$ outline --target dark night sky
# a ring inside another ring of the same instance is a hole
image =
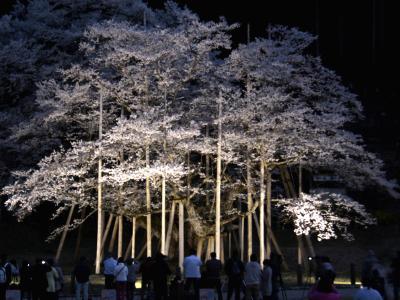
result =
[[[398,72],[400,65],[398,59],[400,48],[397,44],[398,29],[400,24],[395,3],[383,0],[356,0],[352,1],[338,0],[278,0],[241,1],[225,0],[176,0],[181,4],[186,5],[192,10],[198,13],[203,20],[215,20],[224,15],[229,22],[239,22],[242,26],[234,32],[234,41],[242,43],[246,41],[246,24],[250,23],[252,38],[265,35],[265,30],[268,23],[295,26],[302,30],[318,34],[319,40],[313,50],[315,54],[319,52],[325,65],[337,71],[343,78],[346,84],[352,88],[360,97],[366,108],[367,119],[362,126],[366,134],[378,139],[375,143],[388,144],[394,148],[399,136],[393,137],[392,127],[399,126],[397,117],[400,111],[397,107],[397,99],[399,95]],[[10,8],[15,0],[1,0],[0,13],[6,13]],[[157,9],[163,6],[164,0],[144,0]]]

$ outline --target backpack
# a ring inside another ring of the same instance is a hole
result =
[[[0,284],[2,284],[6,283],[7,279],[6,275],[6,271],[5,268],[1,267],[0,268]]]

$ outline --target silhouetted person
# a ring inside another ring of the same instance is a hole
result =
[[[117,265],[114,270],[115,283],[117,298],[117,300],[125,300],[126,298],[126,288],[127,282],[128,268],[124,265],[124,260],[121,256],[119,259],[118,257],[118,261]]]
[[[15,259],[11,259],[9,262],[5,262],[5,263],[4,267],[6,271],[7,283],[7,288],[14,288],[18,287],[16,285],[17,281],[18,283],[19,271],[16,260]]]
[[[132,258],[130,258],[126,261],[127,269],[128,267],[127,284],[127,300],[133,300],[134,296],[135,288],[135,284],[140,265],[137,261],[136,263]]]
[[[153,265],[153,279],[155,295],[156,300],[167,300],[168,298],[168,288],[167,283],[168,277],[171,273],[171,272],[168,265],[165,260],[165,256],[161,253],[157,253],[154,264]]]
[[[112,257],[111,253],[107,252],[103,264],[104,269],[103,272],[105,279],[105,289],[113,289],[114,287],[114,271],[117,264],[117,261]]]
[[[35,264],[32,268],[32,300],[45,300],[46,298],[47,278],[46,274],[47,270],[47,266],[46,268],[45,263],[42,259],[36,259],[36,263]]]
[[[175,273],[174,277],[172,280],[170,284],[169,293],[169,299],[174,300],[179,300],[183,299],[183,295],[182,282],[183,284],[181,270],[179,267],[177,267]]]
[[[147,257],[139,267],[139,271],[142,275],[142,282],[141,295],[141,299],[144,299],[144,295],[147,294],[150,289],[151,282],[152,282],[153,275],[152,273],[153,269],[152,265],[155,263],[151,257]]]
[[[32,267],[27,260],[24,260],[20,269],[20,283],[21,297],[22,299],[27,298],[25,299],[31,300],[32,296]]]
[[[272,274],[272,299],[274,300],[278,300],[279,298],[279,293],[280,289],[283,285],[282,275],[281,274],[282,256],[273,252],[272,251],[270,258],[271,262]]]
[[[383,300],[383,299],[380,293],[372,287],[372,283],[369,277],[363,277],[362,280],[362,287],[358,290],[353,299],[356,300]]]
[[[309,293],[308,298],[310,300],[340,300],[341,296],[335,288],[333,284],[334,282],[335,276],[334,272],[330,271],[326,271],[323,275],[322,274],[320,280],[312,287]]]
[[[400,286],[400,251],[397,251],[397,255],[392,261],[391,265],[392,271],[392,275],[394,298],[395,300],[399,300]]]
[[[263,262],[263,267],[261,279],[261,284],[260,288],[263,300],[271,300],[272,298],[272,275],[273,273],[270,260],[265,259]]]
[[[193,287],[194,291],[194,299],[198,300],[199,298],[200,281],[201,277],[200,268],[202,264],[200,258],[196,256],[196,252],[194,249],[190,249],[189,252],[189,256],[185,257],[183,265],[184,269],[185,283],[185,290],[186,292],[190,291],[190,288]]]
[[[223,299],[222,295],[220,274],[222,270],[222,264],[220,260],[216,258],[216,254],[217,253],[213,252],[210,254],[211,258],[211,259],[207,261],[205,265],[206,269],[206,276],[207,282],[209,287],[212,288],[216,289],[218,294],[218,299],[221,300]]]
[[[6,296],[7,281],[7,277],[6,270],[4,267],[4,266],[6,259],[6,255],[2,255],[0,261],[0,300],[5,300]]]
[[[244,266],[242,262],[239,258],[237,253],[234,253],[232,257],[233,258],[228,259],[225,265],[225,270],[226,274],[228,277],[228,298],[226,299],[230,300],[232,296],[233,292],[235,292],[235,300],[240,300],[240,296],[242,284],[244,270]]]
[[[89,264],[86,258],[85,257],[81,257],[78,263],[75,267],[72,273],[72,279],[75,285],[75,296],[76,300],[80,300],[82,295],[83,300],[88,300],[89,279],[90,275],[90,269]]]
[[[246,300],[255,299],[259,299],[260,290],[261,274],[261,267],[259,263],[258,262],[257,255],[253,254],[250,257],[250,262],[247,263],[245,267],[245,273],[244,280],[246,287],[245,293],[246,297]]]
[[[59,280],[59,276],[57,271],[54,266],[54,260],[52,259],[48,259],[44,265],[46,269],[47,286],[46,291],[46,298],[49,300],[57,300],[58,298],[56,286],[56,281]]]

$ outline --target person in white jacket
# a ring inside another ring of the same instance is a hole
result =
[[[125,300],[126,298],[126,289],[127,283],[128,269],[124,263],[124,258],[120,257],[114,270],[114,275],[116,288],[116,292],[117,300]]]

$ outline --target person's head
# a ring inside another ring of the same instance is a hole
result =
[[[16,258],[15,260],[14,258],[10,260],[10,263],[15,266],[17,266]]]
[[[160,252],[159,251],[156,255],[155,259],[158,261],[160,261],[164,260],[166,256]]]
[[[329,263],[330,262],[330,258],[326,256],[323,256],[322,258],[322,262],[325,263]]]
[[[271,260],[267,259],[266,258],[263,262],[263,265],[266,266],[271,266]]]
[[[87,262],[87,260],[85,256],[81,256],[79,260],[79,263],[82,264],[86,264]]]
[[[329,293],[333,291],[333,285],[335,277],[335,273],[333,271],[329,270],[325,271],[327,272],[324,272],[319,281],[317,285],[317,290],[320,292],[325,293]]]
[[[237,251],[233,251],[232,255],[232,259],[235,260],[236,260],[240,257],[239,256]]]
[[[250,259],[250,261],[255,262],[257,262],[258,259],[256,254],[251,254]]]
[[[123,257],[119,257],[118,259],[118,263],[124,263],[124,258]]]
[[[191,256],[192,255],[196,255],[196,252],[193,248],[189,250],[189,255]]]
[[[212,259],[216,259],[217,256],[215,252],[211,252],[210,255]]]
[[[46,261],[49,266],[54,266],[54,260],[52,258],[48,258]]]
[[[8,255],[3,253],[0,258],[0,264],[5,264],[7,262],[8,256]]]
[[[126,263],[129,267],[130,266],[133,264],[133,259],[132,258],[128,258],[126,261]]]
[[[371,277],[369,276],[362,276],[361,281],[362,286],[369,289],[370,288],[372,287],[373,283],[373,281]]]

